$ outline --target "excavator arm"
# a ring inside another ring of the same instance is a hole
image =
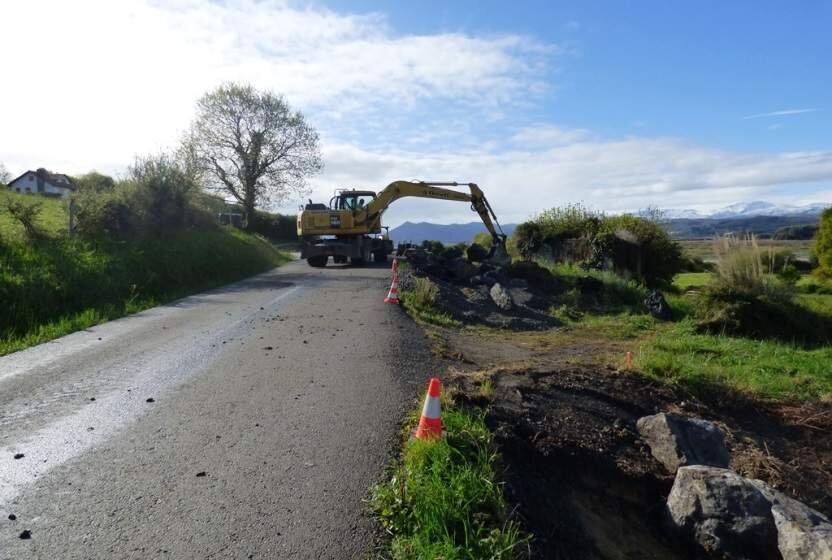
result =
[[[506,236],[502,231],[493,210],[479,187],[473,183],[441,182],[421,182],[395,181],[382,190],[372,202],[363,210],[365,214],[364,219],[374,228],[380,225],[381,216],[391,203],[400,198],[407,197],[414,197],[467,202],[471,203],[471,208],[478,213],[486,228],[492,237],[492,245],[488,260],[503,263],[509,261],[505,245]],[[470,194],[445,188],[451,186],[467,186],[470,190]]]

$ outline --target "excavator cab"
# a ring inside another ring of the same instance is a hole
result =
[[[340,190],[330,201],[330,210],[349,210],[354,212],[363,210],[377,197],[376,193],[371,191],[359,191],[353,190]]]

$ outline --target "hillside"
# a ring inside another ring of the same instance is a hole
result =
[[[0,193],[0,240],[12,241],[23,240],[22,229],[8,214],[5,204],[7,197],[13,200],[22,200],[41,204],[42,209],[37,222],[43,232],[50,237],[58,236],[66,232],[68,228],[68,204],[66,200],[28,194],[20,194],[7,191]]]

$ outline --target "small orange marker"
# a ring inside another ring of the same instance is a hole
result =
[[[628,351],[625,354],[625,367],[629,369],[630,368],[632,367],[632,352]]]
[[[442,435],[442,425],[440,407],[440,382],[438,378],[432,378],[429,383],[428,394],[425,401],[419,424],[414,435],[416,439],[428,440],[440,438]]]

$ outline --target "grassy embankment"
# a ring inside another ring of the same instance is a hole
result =
[[[374,489],[371,504],[382,525],[391,537],[386,554],[395,559],[446,560],[487,558],[496,560],[515,558],[526,541],[515,523],[508,521],[502,485],[497,482],[496,471],[497,458],[482,411],[464,409],[454,403],[453,399],[442,395],[444,438],[437,441],[422,441],[409,438],[410,431],[418,422],[418,413],[406,422],[407,433],[401,460],[392,467],[389,480]]]
[[[726,389],[768,401],[812,401],[832,398],[832,371],[828,366],[832,361],[832,345],[812,347],[773,340],[760,340],[699,332],[692,312],[697,304],[696,294],[686,292],[703,288],[712,280],[712,273],[681,273],[674,278],[675,293],[667,293],[666,297],[674,312],[674,321],[663,323],[645,314],[640,302],[647,294],[643,288],[608,274],[589,272],[605,283],[605,291],[616,295],[617,305],[600,305],[591,310],[574,304],[552,310],[558,317],[567,322],[569,330],[602,339],[629,340],[634,353],[635,367],[649,375],[680,386],[696,394],[717,393]],[[810,280],[804,278],[799,282],[795,302],[800,306],[832,320],[832,295],[801,293]],[[557,266],[553,270],[560,275],[575,273],[567,267]],[[624,303],[631,308],[622,310]]]
[[[66,237],[67,211],[65,201],[27,196],[27,200],[43,202],[43,209],[37,221],[44,238],[32,243],[24,242],[20,227],[0,208],[0,336],[0,355],[11,352],[187,295],[241,279],[287,262],[290,257],[276,249],[264,239],[228,228],[217,228],[198,230],[182,229],[161,235],[122,240],[104,239],[95,241]]]

